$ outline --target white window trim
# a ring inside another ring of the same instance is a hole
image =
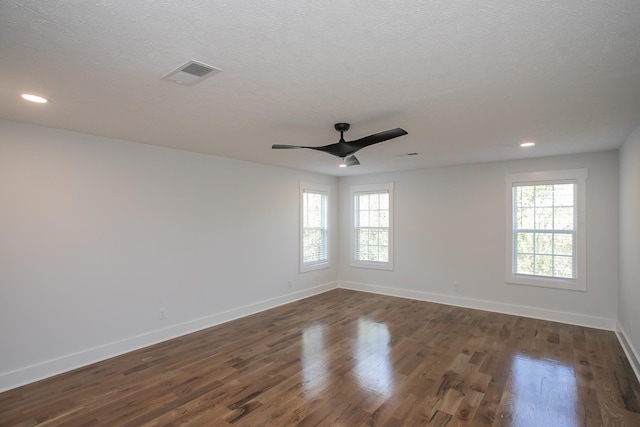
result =
[[[587,169],[580,169],[545,171],[511,174],[506,174],[506,221],[507,225],[506,240],[505,279],[507,283],[555,288],[578,291],[587,291],[586,268],[586,181],[588,174]],[[513,193],[512,189],[515,184],[539,185],[561,181],[571,181],[576,183],[576,216],[577,220],[576,227],[576,279],[568,279],[541,277],[514,274],[513,245]]]
[[[306,182],[300,182],[300,189],[299,216],[299,272],[303,273],[317,270],[330,268],[330,186]],[[327,198],[326,217],[327,225],[326,248],[327,260],[310,263],[304,263],[303,255],[304,251],[304,244],[303,240],[304,234],[303,212],[304,198],[304,193],[305,191],[325,194]]]
[[[393,202],[393,193],[394,183],[384,183],[382,184],[360,185],[350,187],[350,192],[351,204],[350,208],[351,224],[351,261],[350,265],[353,267],[373,269],[386,270],[392,271],[394,268],[393,231],[394,227],[393,218],[393,213],[394,209]],[[356,224],[355,213],[355,196],[359,193],[379,193],[381,192],[388,192],[389,196],[389,262],[369,261],[361,261],[356,259],[356,232],[355,228]]]

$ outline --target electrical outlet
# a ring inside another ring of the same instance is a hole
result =
[[[288,280],[288,287],[291,288],[293,287],[293,282],[292,280]]]
[[[160,308],[159,311],[159,320],[165,320],[166,318],[166,309],[164,308]]]
[[[459,282],[455,281],[457,282],[453,282],[453,285],[454,289],[456,292],[459,291]]]
[[[628,334],[632,334],[632,330],[633,322],[630,320],[628,320],[627,323],[627,328],[628,328],[627,332]]]

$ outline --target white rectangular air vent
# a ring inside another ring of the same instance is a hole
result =
[[[187,86],[191,86],[203,80],[204,79],[221,71],[220,69],[203,63],[191,60],[164,76],[163,79]]]

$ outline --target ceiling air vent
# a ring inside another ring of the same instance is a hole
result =
[[[220,69],[197,61],[191,60],[164,76],[163,79],[177,83],[186,86],[191,86],[203,80],[204,79],[221,71]]]

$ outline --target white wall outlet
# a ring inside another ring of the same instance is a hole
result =
[[[288,283],[287,284],[289,288],[292,288],[293,286],[293,280],[288,280]]]
[[[459,286],[460,286],[459,282],[455,281],[457,282],[453,282],[453,285],[454,289],[456,292],[459,291]]]
[[[159,320],[165,320],[166,318],[166,308],[160,308],[159,311]]]

